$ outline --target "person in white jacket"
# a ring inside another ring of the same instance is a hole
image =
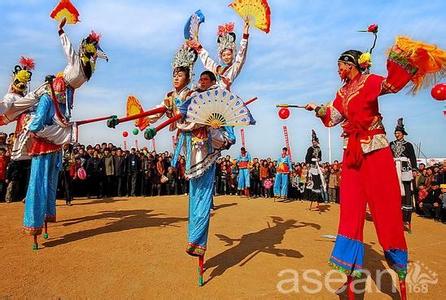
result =
[[[245,62],[248,44],[249,32],[249,23],[245,22],[243,34],[238,52],[236,54],[236,36],[234,32],[234,23],[230,23],[219,26],[218,31],[218,39],[217,37],[218,51],[220,60],[223,64],[216,63],[209,55],[208,51],[196,40],[191,40],[187,42],[189,46],[197,51],[202,62],[205,68],[217,75],[218,86],[230,90],[231,87],[234,81],[239,74]]]

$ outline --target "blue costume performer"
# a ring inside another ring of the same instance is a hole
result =
[[[282,150],[282,155],[278,158],[277,163],[278,163],[274,186],[274,196],[276,197],[287,198],[288,188],[288,178],[290,171],[292,167],[290,158],[288,154],[288,150],[285,146]]]
[[[24,218],[24,231],[34,236],[34,242],[33,249],[38,250],[37,235],[41,235],[43,226],[45,225],[45,233],[44,238],[47,238],[47,222],[56,222],[56,192],[59,172],[61,165],[61,144],[56,144],[38,136],[37,133],[48,127],[57,123],[67,124],[68,123],[64,116],[66,108],[66,85],[63,77],[57,77],[50,85],[49,91],[40,97],[35,113],[32,116],[28,129],[31,134],[31,146],[29,154],[32,158],[30,179],[26,196]],[[65,139],[70,140],[71,136]]]
[[[249,197],[250,180],[249,165],[252,161],[250,154],[246,150],[243,146],[241,149],[241,153],[237,159],[236,160],[238,164],[239,170],[238,179],[237,177],[238,185],[238,189],[240,192],[244,191],[245,196]]]

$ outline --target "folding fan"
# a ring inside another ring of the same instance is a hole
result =
[[[63,18],[66,18],[66,22],[69,24],[75,24],[79,22],[79,13],[72,3],[68,0],[61,0],[58,4],[53,10],[50,15],[50,17],[60,22]]]
[[[202,10],[197,10],[188,20],[184,28],[184,38],[187,40],[191,40],[193,39],[198,40],[198,36],[199,28],[200,24],[205,22],[205,17],[201,11]]]
[[[228,5],[233,8],[244,20],[248,20],[249,24],[254,26],[258,29],[267,33],[270,31],[270,22],[271,24],[270,14],[271,14],[269,5],[267,0],[233,0],[235,1]]]
[[[126,113],[127,117],[139,114],[143,112],[144,112],[142,106],[137,98],[133,96],[129,96],[127,100],[127,106],[126,104],[127,111]],[[136,119],[135,122],[135,126],[137,127],[142,131],[150,125],[150,121],[148,117],[142,117],[144,118]]]
[[[256,124],[254,119],[253,119],[249,110],[245,105],[242,99],[225,89],[219,88],[196,94],[187,100],[180,108],[181,113],[185,116],[186,121],[210,126],[214,128],[217,128],[225,126],[244,126]]]

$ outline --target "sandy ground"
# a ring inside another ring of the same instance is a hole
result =
[[[308,202],[275,202],[271,199],[249,199],[232,196],[220,196],[215,199],[216,208],[212,216],[205,267],[205,286],[197,287],[197,259],[186,255],[187,196],[121,199],[75,200],[72,207],[65,206],[63,201],[58,201],[58,222],[50,225],[48,241],[40,238],[41,250],[31,251],[32,238],[21,233],[23,203],[0,204],[0,254],[1,262],[0,283],[0,299],[57,299],[154,298],[202,298],[221,299],[246,298],[265,299],[288,298],[336,299],[344,297],[332,292],[341,285],[342,276],[330,269],[326,262],[334,243],[323,235],[336,233],[339,210],[339,205],[323,206],[322,212],[310,211]],[[410,276],[412,292],[408,299],[442,299],[446,290],[444,279],[446,272],[446,225],[415,216],[413,234],[407,234],[411,263]],[[360,287],[369,287],[368,292],[359,295],[357,299],[400,299],[394,291],[390,276],[377,277],[376,272],[387,268],[372,223],[369,219],[365,224],[366,267],[372,274]]]

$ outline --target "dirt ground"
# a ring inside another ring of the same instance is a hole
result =
[[[341,286],[342,276],[331,270],[327,263],[334,241],[322,235],[334,235],[337,229],[339,205],[323,205],[321,212],[309,211],[309,202],[275,202],[271,199],[249,199],[232,196],[215,197],[216,208],[212,214],[205,268],[205,285],[198,288],[197,273],[197,259],[185,254],[187,221],[187,196],[121,199],[75,200],[70,208],[58,200],[58,223],[50,224],[48,241],[40,238],[41,247],[37,252],[31,249],[33,239],[21,233],[23,203],[0,204],[0,254],[2,270],[0,274],[0,299],[74,299],[159,298],[264,299],[289,298],[335,299],[344,298],[345,294],[337,295],[332,291]],[[407,234],[411,262],[409,287],[412,291],[408,299],[442,299],[446,288],[443,277],[446,273],[446,225],[415,216],[413,234]],[[365,226],[366,261],[365,268],[371,272],[361,287],[368,287],[367,292],[360,294],[357,299],[399,299],[399,295],[392,290],[394,285],[390,276],[376,274],[387,267],[372,224],[369,219]]]

